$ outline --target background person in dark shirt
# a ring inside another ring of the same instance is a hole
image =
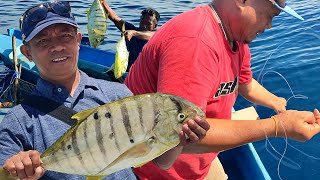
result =
[[[138,28],[133,25],[133,24],[126,22],[121,18],[113,11],[105,0],[101,0],[102,3],[105,9],[108,14],[108,17],[115,25],[121,32],[123,23],[125,23],[125,32],[126,42],[127,48],[129,52],[129,59],[127,71],[129,71],[129,70],[131,66],[137,58],[143,47],[152,36],[154,33],[158,23],[160,17],[159,13],[155,10],[151,8],[147,8],[145,9],[141,12],[140,23]]]

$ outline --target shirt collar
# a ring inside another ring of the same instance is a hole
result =
[[[54,84],[40,77],[37,82],[36,88],[35,89],[36,93],[34,93],[48,98],[51,99],[56,96],[57,91],[61,91],[59,96],[66,98],[70,95],[69,94],[65,87],[57,85]],[[80,81],[79,85],[76,90],[74,96],[76,96],[81,93],[84,89],[89,88],[87,87],[94,89],[94,90],[99,88],[95,81],[90,81],[90,77],[86,74],[80,70],[79,69],[80,75]]]

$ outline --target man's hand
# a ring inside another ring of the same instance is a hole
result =
[[[125,36],[128,41],[130,41],[133,36],[135,35],[136,31],[134,30],[126,30],[124,33]]]
[[[286,111],[287,102],[285,98],[284,100],[284,98],[275,96],[271,101],[272,105],[272,109],[278,114],[283,112]]]
[[[184,124],[183,125],[182,129],[179,134],[180,140],[180,144],[173,148],[168,151],[162,155],[153,160],[154,163],[158,166],[163,169],[169,169],[172,165],[176,159],[182,152],[184,147],[190,144],[198,142],[205,137],[206,134],[210,127],[209,123],[204,119],[198,118],[200,117],[195,117],[194,119],[190,119]]]
[[[275,116],[278,121],[278,124],[277,122],[279,132],[277,133],[281,136],[286,136],[292,139],[300,141],[305,141],[310,139],[315,135],[320,132],[320,114],[319,112],[316,108],[312,114],[312,112],[304,111],[299,111],[289,110],[279,114]]]
[[[34,150],[29,150],[31,151],[20,152],[6,160],[3,166],[3,168],[7,170],[10,174],[12,176],[21,179],[33,180],[38,179],[43,176],[44,172],[44,168],[42,167],[41,166],[40,154],[39,152]]]
[[[206,134],[210,127],[209,123],[204,119],[202,119],[199,117],[195,117],[194,119],[190,119],[182,126],[182,130],[179,134],[180,138],[180,145],[184,146],[190,144],[195,143],[199,141],[204,138]],[[186,134],[188,138],[185,137]]]

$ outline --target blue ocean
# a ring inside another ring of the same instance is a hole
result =
[[[274,19],[273,24],[273,28],[260,35],[255,41],[250,44],[252,56],[252,64],[253,76],[265,87],[276,95],[286,98],[288,101],[287,109],[307,110],[311,111],[315,108],[320,108],[320,96],[316,93],[319,92],[320,85],[320,0],[298,1],[300,0],[289,0],[288,4],[306,19],[302,21],[297,20],[283,13]],[[285,180],[300,179],[309,180],[320,179],[320,134],[309,141],[305,142],[298,142],[281,138],[273,138],[253,143],[272,179],[281,179]],[[121,18],[138,26],[140,14],[141,10],[146,7],[152,7],[159,11],[161,17],[160,26],[176,15],[191,9],[199,5],[203,5],[209,2],[209,0],[172,0],[168,1],[158,0],[146,0],[142,1],[134,0],[130,1],[120,0],[108,0],[109,4],[117,13]],[[44,1],[42,0],[0,0],[0,33],[6,33],[6,29],[12,27],[19,28],[18,20],[20,16],[27,8]],[[87,34],[86,23],[87,23],[86,10],[90,7],[92,0],[81,1],[79,0],[71,0],[71,5],[78,21],[80,26],[80,31],[85,35]],[[104,42],[99,48],[105,50],[114,51],[116,42],[120,36],[120,32],[116,28],[111,21],[108,21],[108,34]],[[235,109],[241,109],[250,106],[254,106],[259,114],[261,118],[269,117],[276,113],[271,110],[246,102],[246,100],[239,98],[236,103]],[[191,28],[193,22],[189,22]]]

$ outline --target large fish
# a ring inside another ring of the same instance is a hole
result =
[[[43,167],[48,170],[71,174],[76,174],[88,176],[105,176],[122,169],[132,167],[138,167],[150,161],[179,144],[180,140],[178,134],[187,118],[193,118],[196,116],[205,117],[204,112],[198,107],[192,103],[180,97],[172,95],[156,93],[128,97],[111,103],[77,113],[73,118],[78,120],[78,123],[70,129],[41,155],[41,159],[43,163]]]
[[[104,9],[104,8],[100,0],[94,0],[88,12],[87,13],[88,18],[88,22],[87,26],[89,39],[90,45],[91,47],[96,48],[102,43],[106,34],[107,26],[107,20],[108,16]]]
[[[116,45],[116,48],[115,61],[111,68],[108,71],[112,70],[114,73],[115,78],[119,79],[120,78],[123,76],[127,69],[128,65],[129,52],[128,52],[125,39],[124,33],[125,29],[125,25],[123,24],[122,28],[122,32],[121,36]]]

